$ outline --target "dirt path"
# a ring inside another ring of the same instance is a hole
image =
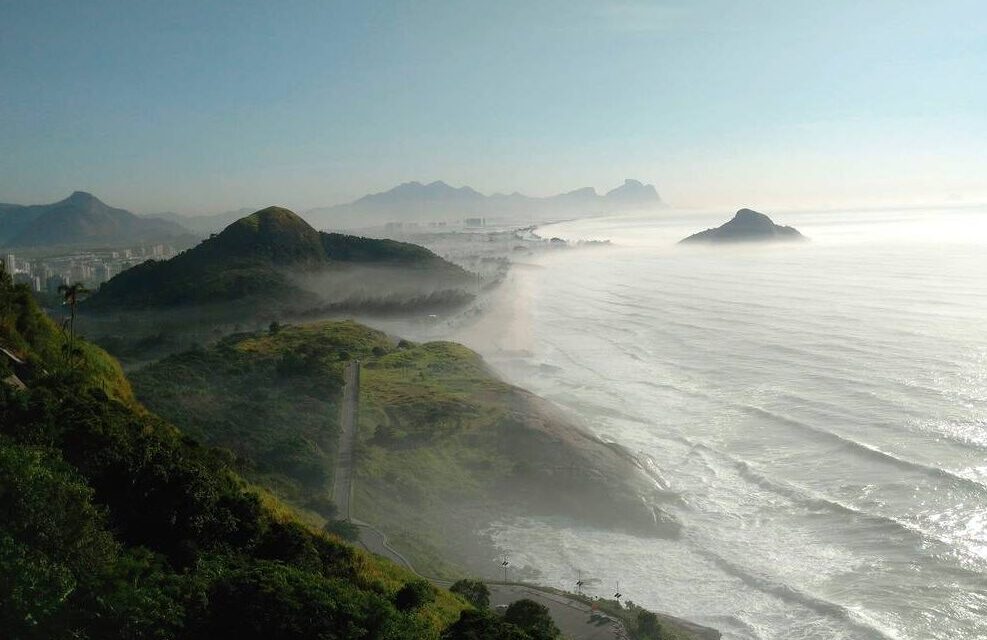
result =
[[[340,413],[340,432],[334,477],[332,498],[337,507],[338,519],[350,521],[354,463],[353,452],[356,437],[356,428],[359,392],[360,370],[359,360],[347,363],[344,372],[344,385]]]

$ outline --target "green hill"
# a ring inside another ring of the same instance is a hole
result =
[[[477,535],[487,522],[513,515],[563,516],[593,525],[659,536],[675,535],[678,526],[657,507],[662,498],[632,456],[591,436],[538,397],[498,380],[475,352],[448,341],[414,345],[353,322],[327,322],[232,336],[211,347],[172,356],[133,373],[136,393],[147,405],[202,441],[234,451],[246,476],[298,507],[320,511],[330,494],[339,428],[338,418],[343,366],[354,359],[362,363],[354,516],[380,526],[415,564],[432,572],[489,571],[496,552]]]
[[[256,470],[251,460],[264,458],[282,430],[291,436],[327,425],[296,426],[271,420],[289,409],[283,402],[268,416],[226,416],[228,422],[203,429],[217,439],[226,426],[270,423],[267,431],[245,446],[241,454],[207,447],[137,403],[118,364],[101,349],[67,337],[38,308],[26,286],[14,286],[0,266],[0,633],[11,640],[208,640],[234,637],[238,640],[474,639],[553,640],[559,634],[542,605],[523,599],[502,617],[434,586],[409,571],[353,547],[318,528],[323,518],[289,507],[269,491],[245,479],[239,469],[265,484],[282,473],[279,469]],[[287,383],[245,410],[261,410],[280,391],[317,397],[304,383],[327,384],[330,404],[337,395],[339,364],[356,354],[393,373],[416,361],[411,378],[422,380],[435,371],[432,400],[413,390],[408,414],[392,396],[386,405],[407,418],[435,402],[437,420],[457,404],[472,411],[471,387],[478,381],[496,393],[498,384],[487,375],[477,358],[456,345],[395,345],[384,335],[353,323],[335,323],[231,338],[214,350],[172,358],[159,372],[171,371],[176,376],[164,387],[178,399],[198,396],[201,413],[226,385],[243,402],[249,383],[263,383],[272,366]],[[392,451],[419,448],[433,438],[450,471],[461,463],[440,442],[451,425],[440,420],[444,427],[431,434],[413,429],[387,431]],[[276,492],[295,485],[298,497],[317,497],[319,483],[301,467],[286,466],[285,483],[269,482]],[[693,637],[676,626],[660,634],[640,633],[640,624],[629,618],[628,627],[639,639]],[[375,399],[384,400],[401,387],[404,376],[370,385]],[[409,465],[394,482],[408,483],[412,470],[439,471],[438,466]],[[438,546],[451,537],[446,530],[433,539]],[[201,367],[226,365],[212,376]],[[183,422],[209,425],[185,414]],[[192,406],[179,401],[177,415]]]
[[[167,261],[149,261],[116,275],[85,303],[89,309],[116,311],[219,304],[249,301],[266,309],[287,308],[300,312],[336,306],[370,307],[427,298],[440,291],[462,291],[471,281],[468,273],[425,249],[412,244],[318,232],[290,210],[271,206],[234,222],[220,233]],[[374,276],[381,284],[370,281]]]
[[[467,605],[448,593],[420,583],[416,576],[323,534],[264,491],[254,488],[235,471],[230,453],[204,447],[137,403],[115,362],[97,348],[81,343],[78,351],[37,308],[27,288],[14,286],[0,269],[0,451],[0,629],[6,639],[79,638],[178,639],[438,638]]]

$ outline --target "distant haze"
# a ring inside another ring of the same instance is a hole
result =
[[[279,203],[299,211],[342,203],[410,181],[468,185],[484,194],[515,192],[541,197],[589,186],[604,190],[630,176],[654,185],[673,207],[770,208],[913,202],[966,202],[987,200],[987,48],[987,9],[980,0],[835,2],[615,1],[461,3],[321,2],[162,3],[34,1],[0,4],[0,202],[50,203],[81,189],[134,212],[212,213]]]

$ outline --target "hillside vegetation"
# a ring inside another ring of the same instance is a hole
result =
[[[14,287],[0,270],[0,344],[15,357],[0,355],[0,574],[0,629],[4,638],[301,638],[414,638],[461,637],[451,625],[468,605],[450,594],[420,582],[413,574],[355,549],[297,519],[291,510],[264,491],[255,490],[234,470],[230,452],[204,447],[136,402],[115,361],[97,348],[81,343],[77,351],[39,311],[25,287]],[[243,353],[265,354],[264,340],[238,344]],[[502,622],[488,621],[487,628],[504,630]]]
[[[121,273],[106,283],[85,304],[88,309],[110,311],[150,309],[249,301],[251,305],[267,311],[289,309],[301,312],[336,305],[387,305],[451,290],[457,291],[470,282],[469,274],[420,246],[397,242],[318,232],[293,212],[279,207],[269,207],[234,222],[220,233],[167,261],[149,261]],[[361,282],[370,278],[367,267],[388,273],[380,284]],[[408,281],[409,270],[422,276]]]
[[[233,449],[245,474],[292,503],[318,512],[329,493],[338,428],[338,410],[344,362],[356,359],[362,363],[355,499],[356,516],[380,526],[417,565],[434,572],[489,571],[496,551],[476,533],[494,518],[538,514],[562,516],[605,527],[619,527],[648,535],[674,535],[677,526],[655,505],[661,497],[631,456],[619,448],[605,444],[571,423],[544,401],[495,377],[477,354],[456,343],[441,342],[414,344],[352,322],[326,322],[301,326],[272,327],[270,331],[231,336],[213,347],[171,356],[132,375],[138,396],[152,409],[210,444]]]

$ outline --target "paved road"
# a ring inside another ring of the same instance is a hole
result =
[[[340,414],[340,432],[336,464],[334,474],[332,498],[338,509],[338,518],[342,520],[351,519],[352,480],[353,474],[353,449],[355,445],[360,373],[360,365],[357,360],[347,363],[344,372],[344,384]]]

